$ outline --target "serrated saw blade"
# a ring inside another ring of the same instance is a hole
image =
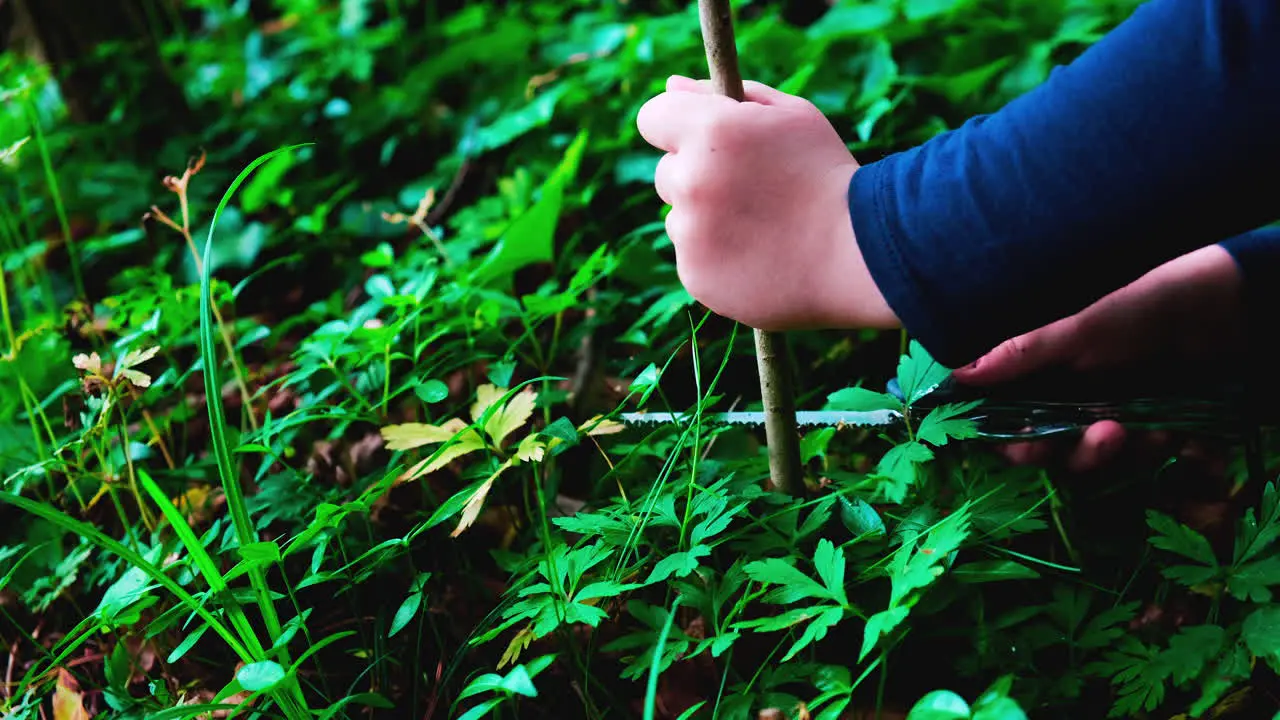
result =
[[[892,410],[870,411],[799,411],[795,413],[797,427],[877,427],[894,425],[902,421],[902,413]],[[646,412],[621,413],[619,420],[626,425],[647,426],[670,424],[684,425],[699,420],[698,416],[692,413]],[[763,427],[765,423],[765,413],[745,411],[741,412],[719,412],[702,414],[701,421],[708,424]]]

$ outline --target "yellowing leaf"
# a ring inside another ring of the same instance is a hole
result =
[[[496,668],[501,669],[505,666],[515,662],[519,657],[523,650],[527,649],[535,638],[534,633],[527,627],[520,630],[512,639],[509,643]]]
[[[148,375],[139,371],[131,369],[121,369],[118,374],[127,380],[136,387],[143,388],[149,387],[151,383],[151,377]]]
[[[473,421],[478,421],[486,410],[503,395],[506,391],[492,384],[485,384],[478,387],[476,393],[476,400],[471,407],[471,417]]]
[[[457,537],[474,523],[478,517],[488,493],[496,479],[503,471],[512,466],[513,462],[509,460],[501,465],[471,496],[464,507],[457,526],[451,534],[451,537]]]
[[[438,455],[434,453],[434,460],[430,457],[426,458],[398,478],[397,482],[403,483],[424,475],[429,474],[443,467],[453,460],[476,450],[482,449],[484,445],[483,439],[472,429],[468,427],[458,438],[456,442],[445,447]]]
[[[130,368],[141,364],[153,358],[160,350],[159,346],[154,346],[141,351],[130,350],[119,363],[122,368]]]
[[[537,395],[527,386],[526,389],[514,395],[502,409],[491,416],[485,427],[485,431],[493,441],[495,445],[501,445],[502,441],[512,432],[522,426],[532,415],[536,401]]]
[[[597,415],[578,427],[578,431],[590,436],[599,436],[613,434],[620,432],[626,429],[625,425],[619,422],[611,420],[602,420],[601,416]]]
[[[79,354],[73,357],[73,365],[78,369],[92,373],[101,374],[101,357],[95,352],[89,355]]]
[[[536,435],[528,435],[522,440],[517,448],[516,456],[519,461],[526,462],[539,462],[544,458],[546,447],[543,443],[539,441]]]
[[[17,164],[19,151],[31,138],[27,136],[4,148],[0,148],[0,165],[12,168],[17,167]]]
[[[386,448],[393,451],[411,449],[425,445],[449,441],[462,430],[467,427],[467,423],[459,419],[454,418],[441,425],[433,425],[421,423],[407,423],[388,426],[381,429],[381,434],[386,443]]]

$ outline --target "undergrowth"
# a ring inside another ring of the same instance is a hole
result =
[[[149,45],[164,67],[137,61],[138,43],[103,46],[115,111],[90,123],[77,118],[52,68],[12,50],[2,56],[0,355],[0,622],[6,655],[4,718],[387,717],[906,718],[1271,717],[1280,666],[1280,495],[1233,444],[1197,456],[1143,458],[1090,477],[1006,464],[977,433],[971,404],[925,404],[949,373],[910,338],[878,333],[796,333],[791,339],[803,408],[895,411],[908,421],[894,426],[805,429],[801,441],[807,489],[798,497],[768,491],[762,430],[707,421],[710,412],[759,408],[749,333],[699,308],[679,285],[651,181],[657,157],[635,135],[634,112],[673,74],[706,75],[694,5],[670,2],[437,3],[431,1],[146,2]],[[744,74],[809,98],[828,113],[863,162],[924,140],[1033,87],[1134,9],[1132,0],[878,0],[872,2],[735,2]],[[628,427],[619,412],[673,411],[690,420]],[[153,102],[157,82],[176,85],[185,108]],[[175,128],[162,138],[139,133],[157,121]]]

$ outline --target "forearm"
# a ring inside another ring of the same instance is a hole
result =
[[[1169,260],[1259,226],[1280,215],[1280,184],[1274,171],[1280,153],[1280,4],[1264,0],[1153,0],[1068,67],[1057,69],[1046,83],[992,115],[977,118],[914,149],[863,166],[848,188],[855,235],[873,278],[906,328],[945,365],[963,365],[1006,339],[1074,313]]]

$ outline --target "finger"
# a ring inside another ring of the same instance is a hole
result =
[[[686,214],[682,213],[678,208],[673,207],[668,212],[664,220],[666,232],[676,250],[677,264],[679,263],[681,244],[686,238],[688,233],[688,224]]]
[[[1067,318],[1004,342],[988,353],[969,365],[954,371],[955,379],[959,382],[976,385],[996,384],[1012,380],[1049,365],[1065,361],[1077,343],[1081,342],[1074,319]]]
[[[765,105],[782,106],[807,102],[798,96],[789,94],[758,81],[743,80],[744,101]],[[675,75],[668,78],[666,88],[667,92],[685,92],[703,94],[714,94],[714,87],[710,80],[706,79],[697,80],[683,76]]]
[[[1009,462],[1015,465],[1043,465],[1054,455],[1054,445],[1053,441],[1039,440],[1037,441],[1026,441],[1010,443],[1000,448],[1000,454]]]
[[[701,130],[712,118],[735,102],[727,97],[684,92],[664,92],[648,100],[639,110],[636,122],[639,133],[650,145],[667,152],[677,152],[682,142]]]
[[[1096,469],[1115,458],[1125,443],[1126,432],[1122,425],[1114,421],[1108,420],[1095,423],[1086,429],[1068,460],[1068,467],[1073,471],[1082,472]]]
[[[704,79],[699,80],[679,75],[672,75],[667,79],[666,88],[666,92],[682,92],[704,94],[712,94],[713,88],[709,80]]]
[[[674,205],[677,194],[676,188],[678,184],[677,180],[676,155],[672,153],[667,153],[660,158],[655,169],[654,182],[656,191],[660,199],[667,205]]]

